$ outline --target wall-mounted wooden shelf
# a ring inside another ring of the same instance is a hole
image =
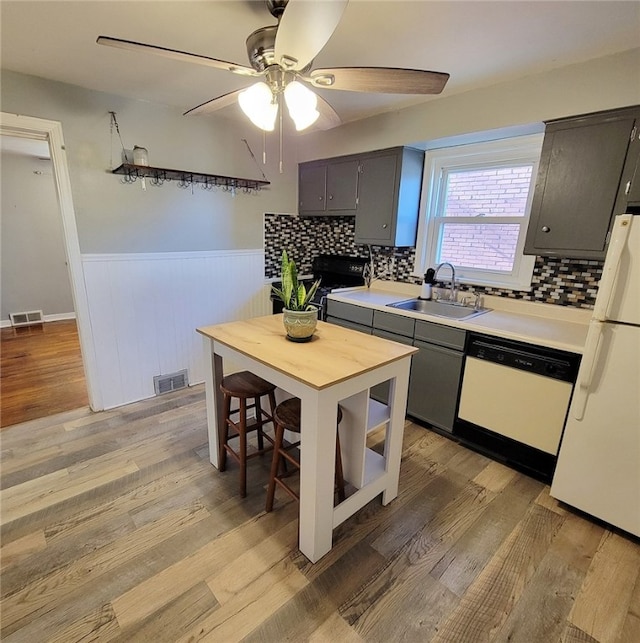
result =
[[[159,186],[168,181],[175,181],[179,187],[188,188],[195,184],[200,184],[203,189],[212,189],[216,186],[228,191],[241,190],[248,193],[254,190],[259,190],[270,183],[269,181],[231,177],[147,166],[124,163],[111,172],[122,176],[125,183],[134,183],[137,179],[148,178],[152,185]]]

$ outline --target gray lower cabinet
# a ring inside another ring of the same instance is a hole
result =
[[[413,344],[420,351],[413,355],[409,388],[409,397],[412,416],[448,432],[452,432],[459,394],[463,365],[463,353],[466,335],[465,331],[429,322],[417,321]]]
[[[448,432],[452,432],[457,406],[462,374],[466,332],[456,328],[403,316],[336,301],[329,299],[327,321],[348,328],[417,347],[419,351],[412,358],[406,414]],[[379,402],[388,403],[389,382],[372,387],[370,396]]]
[[[327,321],[341,325],[339,322],[344,321],[361,326],[368,327],[369,335],[373,324],[373,310],[365,307],[327,299]]]
[[[345,328],[362,332],[366,334],[372,334],[372,330],[370,326],[368,326],[361,324],[355,323],[351,321],[335,317],[329,316],[326,317],[326,321]]]
[[[415,319],[392,313],[388,313],[376,310],[373,316],[373,325],[372,334],[376,336],[412,346],[415,324]],[[390,383],[384,382],[370,389],[370,397],[385,404],[388,404]],[[407,414],[411,413],[410,405],[408,399],[407,406]]]

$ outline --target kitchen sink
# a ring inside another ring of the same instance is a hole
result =
[[[443,317],[460,320],[467,319],[489,312],[492,309],[486,308],[481,308],[477,309],[459,302],[455,302],[439,300],[426,300],[417,298],[389,304],[387,304],[389,307]]]

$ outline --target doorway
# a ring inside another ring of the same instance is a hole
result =
[[[97,380],[95,353],[89,315],[88,301],[84,287],[83,271],[69,176],[61,123],[37,118],[1,112],[0,117],[0,135],[5,135],[38,141],[44,141],[48,144],[57,201],[62,224],[65,254],[72,297],[76,318],[77,330],[89,404],[93,411],[102,410],[101,398],[97,386]]]

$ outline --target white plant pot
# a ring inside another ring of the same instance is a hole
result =
[[[296,342],[305,342],[310,341],[317,326],[317,320],[318,310],[315,308],[305,311],[293,311],[285,308],[283,311],[283,322],[287,335],[287,339]]]

